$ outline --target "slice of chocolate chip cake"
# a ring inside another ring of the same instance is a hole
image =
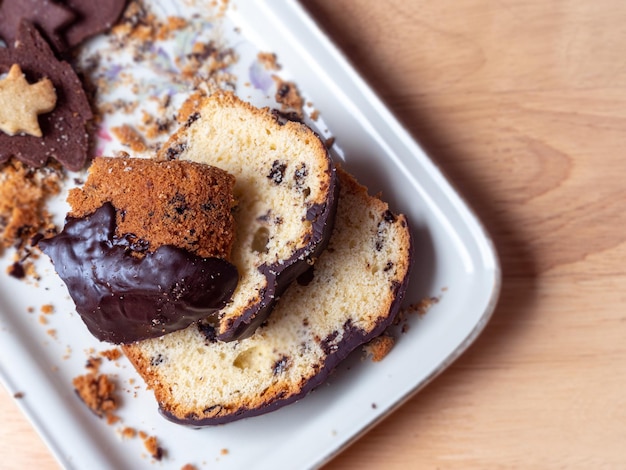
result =
[[[164,160],[181,159],[209,164],[225,170],[236,177],[234,193],[239,205],[234,215],[238,229],[231,260],[238,268],[240,281],[229,305],[220,312],[220,321],[214,325],[218,339],[228,341],[248,336],[266,319],[276,300],[290,283],[313,263],[326,245],[332,228],[336,206],[337,181],[334,166],[322,141],[308,126],[298,122],[281,122],[267,109],[256,108],[231,94],[221,93],[205,98],[195,97],[183,107],[187,119],[185,124],[160,150],[158,157]]]
[[[385,202],[373,197],[347,173],[338,168],[341,189],[335,226],[328,246],[308,273],[290,286],[277,303],[267,321],[248,338],[230,342],[216,341],[214,328],[200,324],[164,336],[123,347],[126,354],[153,391],[163,414],[175,422],[197,426],[219,424],[265,413],[296,401],[325,380],[333,368],[358,346],[381,334],[393,320],[398,311],[407,286],[412,253],[411,236],[405,216],[392,214]]]

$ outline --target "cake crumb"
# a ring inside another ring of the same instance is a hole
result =
[[[370,356],[373,362],[380,362],[386,357],[393,347],[395,343],[395,339],[391,336],[386,334],[384,334],[371,340],[370,342],[363,346],[365,353]]]
[[[163,24],[161,24],[156,33],[156,39],[161,40],[166,40],[170,38],[174,32],[184,29],[188,25],[188,21],[184,18],[181,17],[169,16]]]
[[[47,315],[52,314],[54,311],[54,306],[51,304],[48,304],[41,306],[40,311],[41,309],[41,312]]]
[[[183,465],[183,467],[181,467],[181,470],[197,470],[197,467],[195,465],[191,464],[188,463],[188,464]]]
[[[24,392],[17,392],[12,396],[16,399],[20,399],[24,398],[25,395]]]
[[[277,71],[281,69],[281,67],[277,61],[277,57],[275,53],[265,52],[259,52],[257,55],[257,59],[259,63],[263,65],[266,70],[272,70]]]
[[[409,315],[417,314],[420,317],[425,315],[433,305],[439,302],[439,297],[426,297],[417,302],[412,303],[405,308],[402,308],[394,320],[394,325],[401,325],[401,332],[404,333],[409,332],[410,326],[407,321]]]
[[[220,450],[220,454],[223,455],[227,455],[229,454],[229,450],[227,448],[223,448]]]
[[[432,306],[439,302],[439,297],[427,297],[422,299],[418,302],[412,304],[408,307],[411,312],[414,312],[421,316],[425,315]]]
[[[147,436],[143,438],[144,446],[146,449],[155,460],[161,460],[164,454],[163,450],[158,444],[157,438],[154,436]]]
[[[102,358],[90,356],[92,357],[88,357],[87,362],[86,360],[85,368],[89,370],[93,373],[97,373],[99,370],[102,360]]]
[[[300,120],[303,116],[303,111],[304,101],[295,83],[283,80],[283,79],[275,75],[271,76],[275,80],[277,90],[275,96],[276,101],[281,105],[281,110],[286,111],[290,110],[296,113]]]
[[[86,405],[100,418],[106,417],[109,424],[113,424],[109,421],[114,419],[114,413],[118,407],[118,403],[114,393],[116,388],[115,384],[107,374],[89,373],[87,374],[78,376],[73,379],[73,385],[77,394]]]
[[[128,439],[136,438],[137,432],[134,428],[127,426],[122,429],[120,433],[123,438]]]
[[[100,356],[104,357],[110,361],[114,361],[119,359],[123,355],[122,354],[121,350],[117,348],[113,348],[113,349],[106,350],[99,353],[101,355]]]
[[[26,270],[25,270],[23,265],[16,261],[8,267],[6,271],[8,275],[13,277],[17,279],[24,279],[26,276]]]
[[[13,158],[0,165],[0,255],[6,249],[12,247],[16,250],[14,262],[7,268],[6,273],[17,279],[23,279],[36,274],[31,260],[35,258],[34,247],[30,242],[32,238],[38,234],[46,236],[56,233],[56,228],[52,220],[52,216],[45,207],[50,198],[60,193],[62,181],[66,177],[60,164],[54,162],[36,170]]]
[[[127,124],[124,124],[120,126],[112,127],[110,130],[118,139],[122,144],[128,147],[135,152],[143,152],[147,150],[147,145],[142,135],[133,127]]]
[[[70,346],[66,346],[65,354],[62,357],[63,360],[67,360],[71,358],[72,352],[72,350]]]
[[[205,94],[201,91],[195,91],[185,100],[179,109],[177,113],[176,119],[179,124],[183,124],[191,120],[191,116],[192,116],[196,113]]]

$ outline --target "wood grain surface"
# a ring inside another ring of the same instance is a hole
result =
[[[329,464],[328,469],[355,469],[626,468],[626,274],[626,1],[524,0],[410,1],[318,0],[305,3],[307,8],[442,169],[482,219],[495,240],[504,272],[502,296],[490,325],[469,351],[438,379]],[[59,468],[5,391],[0,390],[0,468]]]

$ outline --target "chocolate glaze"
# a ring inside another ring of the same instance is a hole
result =
[[[225,415],[206,418],[195,416],[178,417],[160,405],[159,412],[167,419],[175,423],[195,428],[225,424],[242,419],[261,415],[278,409],[302,399],[313,390],[325,382],[333,370],[357,348],[382,334],[393,322],[399,311],[409,283],[409,276],[414,259],[414,249],[412,231],[408,231],[411,235],[409,250],[409,261],[410,265],[404,278],[399,282],[393,285],[393,291],[394,299],[390,307],[388,316],[380,320],[374,328],[368,332],[356,327],[349,321],[343,325],[344,334],[338,343],[334,343],[322,366],[316,374],[301,382],[302,386],[298,391],[291,394],[285,393],[283,395],[270,397],[264,404],[255,408],[242,407],[234,411],[227,409]]]
[[[59,275],[65,283],[80,315],[91,333],[100,340],[115,343],[126,343],[159,336],[182,328],[221,309],[230,298],[238,282],[238,274],[235,266],[225,260],[217,258],[201,258],[179,248],[167,245],[162,246],[153,251],[142,252],[140,256],[131,249],[129,239],[115,237],[115,208],[108,202],[85,218],[68,218],[62,232],[54,237],[40,241],[39,246],[52,260]]]
[[[332,159],[328,156],[330,165],[329,192],[330,196],[326,204],[315,204],[308,208],[306,217],[312,224],[313,233],[307,245],[296,251],[293,256],[281,263],[265,264],[257,267],[267,280],[266,287],[261,293],[261,300],[251,305],[235,318],[225,331],[220,332],[216,338],[222,341],[230,341],[242,339],[251,336],[257,328],[266,320],[278,299],[289,285],[310,268],[311,264],[326,248],[333,230],[339,195],[339,180]]]

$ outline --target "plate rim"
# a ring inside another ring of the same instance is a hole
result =
[[[413,147],[426,156],[426,160],[435,172],[439,181],[446,185],[448,196],[453,195],[455,199],[454,203],[460,206],[465,212],[473,226],[472,233],[482,237],[479,241],[484,260],[480,265],[491,269],[492,284],[486,304],[476,323],[456,349],[433,371],[389,407],[380,413],[364,427],[334,448],[330,453],[320,457],[318,461],[312,463],[313,467],[320,467],[331,460],[407,402],[458,359],[475,341],[481,334],[492,317],[500,296],[502,283],[502,271],[497,251],[493,240],[473,209],[441,172],[435,162],[431,160],[403,124],[399,122],[371,87],[365,81],[331,39],[314,21],[298,0],[288,0],[284,4],[277,6],[261,6],[271,9],[280,9],[283,13],[287,12],[300,21],[291,26],[303,28],[315,36],[326,49],[331,51],[334,59],[342,69],[351,71],[351,79],[356,80],[357,89],[370,94],[373,106],[385,114],[403,144],[409,148]],[[71,461],[62,453],[63,446],[59,445],[57,438],[47,431],[46,426],[42,426],[39,419],[23,401],[14,399],[18,407],[37,431],[48,448],[61,465],[71,467]],[[0,361],[0,381],[11,395],[17,392],[12,379],[6,372]]]

